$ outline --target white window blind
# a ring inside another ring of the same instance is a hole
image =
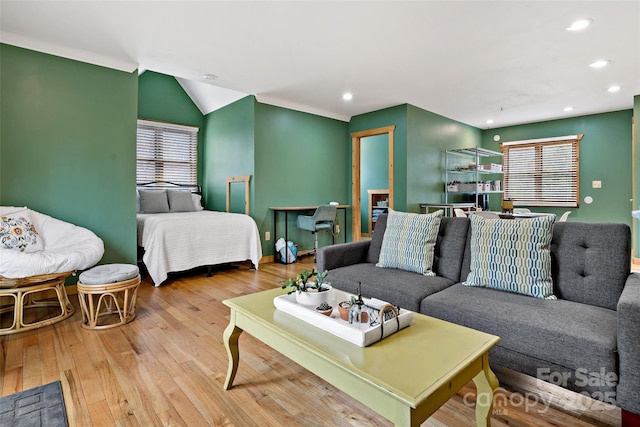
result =
[[[160,181],[166,181],[183,185],[197,185],[197,152],[198,128],[189,126],[143,120],[138,120],[137,129],[137,183],[146,183]]]
[[[503,143],[504,198],[512,200],[514,205],[560,207],[577,207],[579,202],[579,145],[582,135],[570,135],[570,136]]]

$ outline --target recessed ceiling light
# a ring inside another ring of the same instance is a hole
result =
[[[218,76],[213,74],[204,74],[202,77],[207,80],[214,80],[218,79]]]
[[[587,28],[593,21],[594,20],[590,18],[586,18],[584,19],[580,19],[573,22],[570,26],[566,28],[566,30],[571,31],[579,31]]]
[[[572,111],[574,108],[570,106],[568,106],[563,109],[566,112]]]
[[[351,93],[347,92],[343,94],[342,99],[346,101],[349,101],[353,99],[353,95]]]
[[[613,85],[606,90],[609,92],[614,93],[620,91],[621,87],[616,85]]]
[[[610,60],[598,60],[594,62],[590,64],[589,63],[589,67],[594,68],[603,68],[607,66],[610,62]]]
[[[494,122],[494,120],[490,119],[489,119],[484,123],[489,124],[493,124]]]

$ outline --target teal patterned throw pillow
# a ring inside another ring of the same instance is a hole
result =
[[[553,292],[551,269],[551,254],[550,249],[555,218],[553,215],[527,219],[490,219],[471,215],[471,259],[470,272],[464,285],[491,288],[546,299],[556,299]]]
[[[376,266],[381,267],[400,269],[418,273],[429,276],[436,275],[432,270],[435,245],[440,225],[442,214],[441,209],[431,214],[422,214],[399,212],[389,209],[386,227],[383,238],[379,260]]]

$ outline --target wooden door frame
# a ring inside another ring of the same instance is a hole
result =
[[[389,207],[393,209],[394,203],[394,166],[394,137],[395,125],[362,131],[354,132],[351,133],[352,145],[352,241],[357,241],[361,240],[361,191],[360,178],[361,158],[360,160],[361,150],[361,139],[367,137],[388,134],[388,153],[389,151],[388,173]]]

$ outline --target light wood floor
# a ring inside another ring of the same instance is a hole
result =
[[[250,271],[247,264],[219,270],[209,279],[201,272],[181,276],[158,288],[153,288],[147,278],[139,289],[136,319],[128,325],[101,331],[89,331],[80,327],[81,317],[79,311],[71,318],[55,325],[24,333],[0,337],[0,397],[58,380],[62,382],[66,407],[71,426],[251,426],[389,426],[390,422],[247,334],[240,337],[241,361],[233,388],[226,392],[222,389],[227,367],[227,356],[222,341],[222,333],[228,322],[229,309],[221,304],[223,299],[276,287],[278,281],[312,266],[310,256],[294,265],[263,264],[258,271]],[[493,418],[493,426],[590,426],[607,424],[583,421],[566,413],[524,400],[517,394],[502,390],[496,401]],[[423,425],[430,426],[474,426],[475,387],[470,383]],[[71,299],[77,307],[77,298],[74,294]]]

